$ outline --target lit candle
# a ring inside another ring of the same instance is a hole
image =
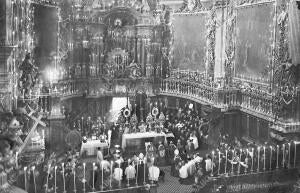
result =
[[[128,175],[127,177],[126,175],[127,179],[127,186],[130,186],[129,179]],[[130,161],[128,158],[128,166],[129,168]]]
[[[225,175],[227,172],[227,160],[228,154],[228,150],[226,148],[225,153]]]
[[[26,178],[27,167],[24,167],[24,181],[25,187],[25,191],[27,191],[27,176]]]
[[[92,191],[95,191],[95,164],[93,161],[93,173],[92,178],[93,182]]]
[[[62,163],[62,170],[63,184],[63,193],[66,193],[65,181],[64,168],[64,163]]]
[[[269,162],[270,166],[270,171],[272,168],[272,158],[273,150],[271,145],[270,148],[270,164]]]
[[[46,182],[46,192],[48,192],[48,184],[50,171],[51,165],[48,165],[48,168]]]
[[[276,167],[278,170],[279,166],[279,145],[277,145],[277,149],[276,152],[277,150],[276,163]]]
[[[121,163],[119,161],[119,187],[121,187]]]
[[[57,181],[56,179],[58,178],[56,178],[57,166],[55,166],[54,171],[55,169],[54,174],[54,185],[55,183],[54,188],[54,192],[56,193],[57,191],[57,183],[56,185]]]

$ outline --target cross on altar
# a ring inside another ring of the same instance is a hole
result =
[[[36,128],[39,124],[45,127],[46,127],[46,124],[40,119],[42,119],[42,115],[38,115],[38,117],[33,116],[33,115],[36,111],[34,110],[29,106],[26,107],[31,111],[28,113],[26,108],[25,107],[26,115],[29,117],[34,121],[34,123],[31,128],[30,131],[18,151],[18,154],[20,154],[25,147],[27,143],[30,138],[30,137],[35,130]]]

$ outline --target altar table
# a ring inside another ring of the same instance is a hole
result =
[[[107,142],[101,143],[100,140],[94,140],[88,139],[86,143],[82,143],[80,154],[82,155],[85,151],[87,156],[96,155],[97,153],[98,146],[99,147],[103,149],[104,149],[108,148],[108,144]]]
[[[123,134],[122,139],[122,146],[121,146],[124,151],[127,146],[127,142],[130,140],[144,139],[149,138],[162,138],[164,144],[166,144],[167,141],[166,140],[167,137],[174,137],[174,135],[172,134],[166,134],[162,132],[163,133],[151,132],[141,132],[139,133],[133,133]]]

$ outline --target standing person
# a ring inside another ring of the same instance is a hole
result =
[[[189,159],[190,161],[193,157],[194,151],[195,150],[194,145],[191,141],[192,140],[188,140],[188,142],[185,148],[186,153],[188,161]]]
[[[101,164],[101,163],[103,160],[103,154],[100,147],[98,147],[97,150],[97,163],[100,164]]]
[[[206,154],[205,164],[205,168],[206,174],[209,174],[212,170],[213,165],[212,160],[210,156],[211,155]]]
[[[161,141],[159,142],[158,151],[158,162],[159,166],[161,166],[165,165],[166,151],[165,147]]]

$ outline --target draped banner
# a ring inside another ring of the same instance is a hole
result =
[[[237,9],[236,36],[236,60],[235,75],[247,78],[261,78],[268,79],[270,69],[269,71],[268,67],[272,61],[272,50],[271,46],[273,42],[274,19],[274,7],[273,3],[266,3],[258,5],[242,7]]]
[[[173,14],[174,20],[173,22],[174,26],[174,60],[173,67],[176,68],[193,70],[203,72],[205,71],[205,66],[206,44],[206,30],[205,23],[206,13],[200,13],[196,14]]]

